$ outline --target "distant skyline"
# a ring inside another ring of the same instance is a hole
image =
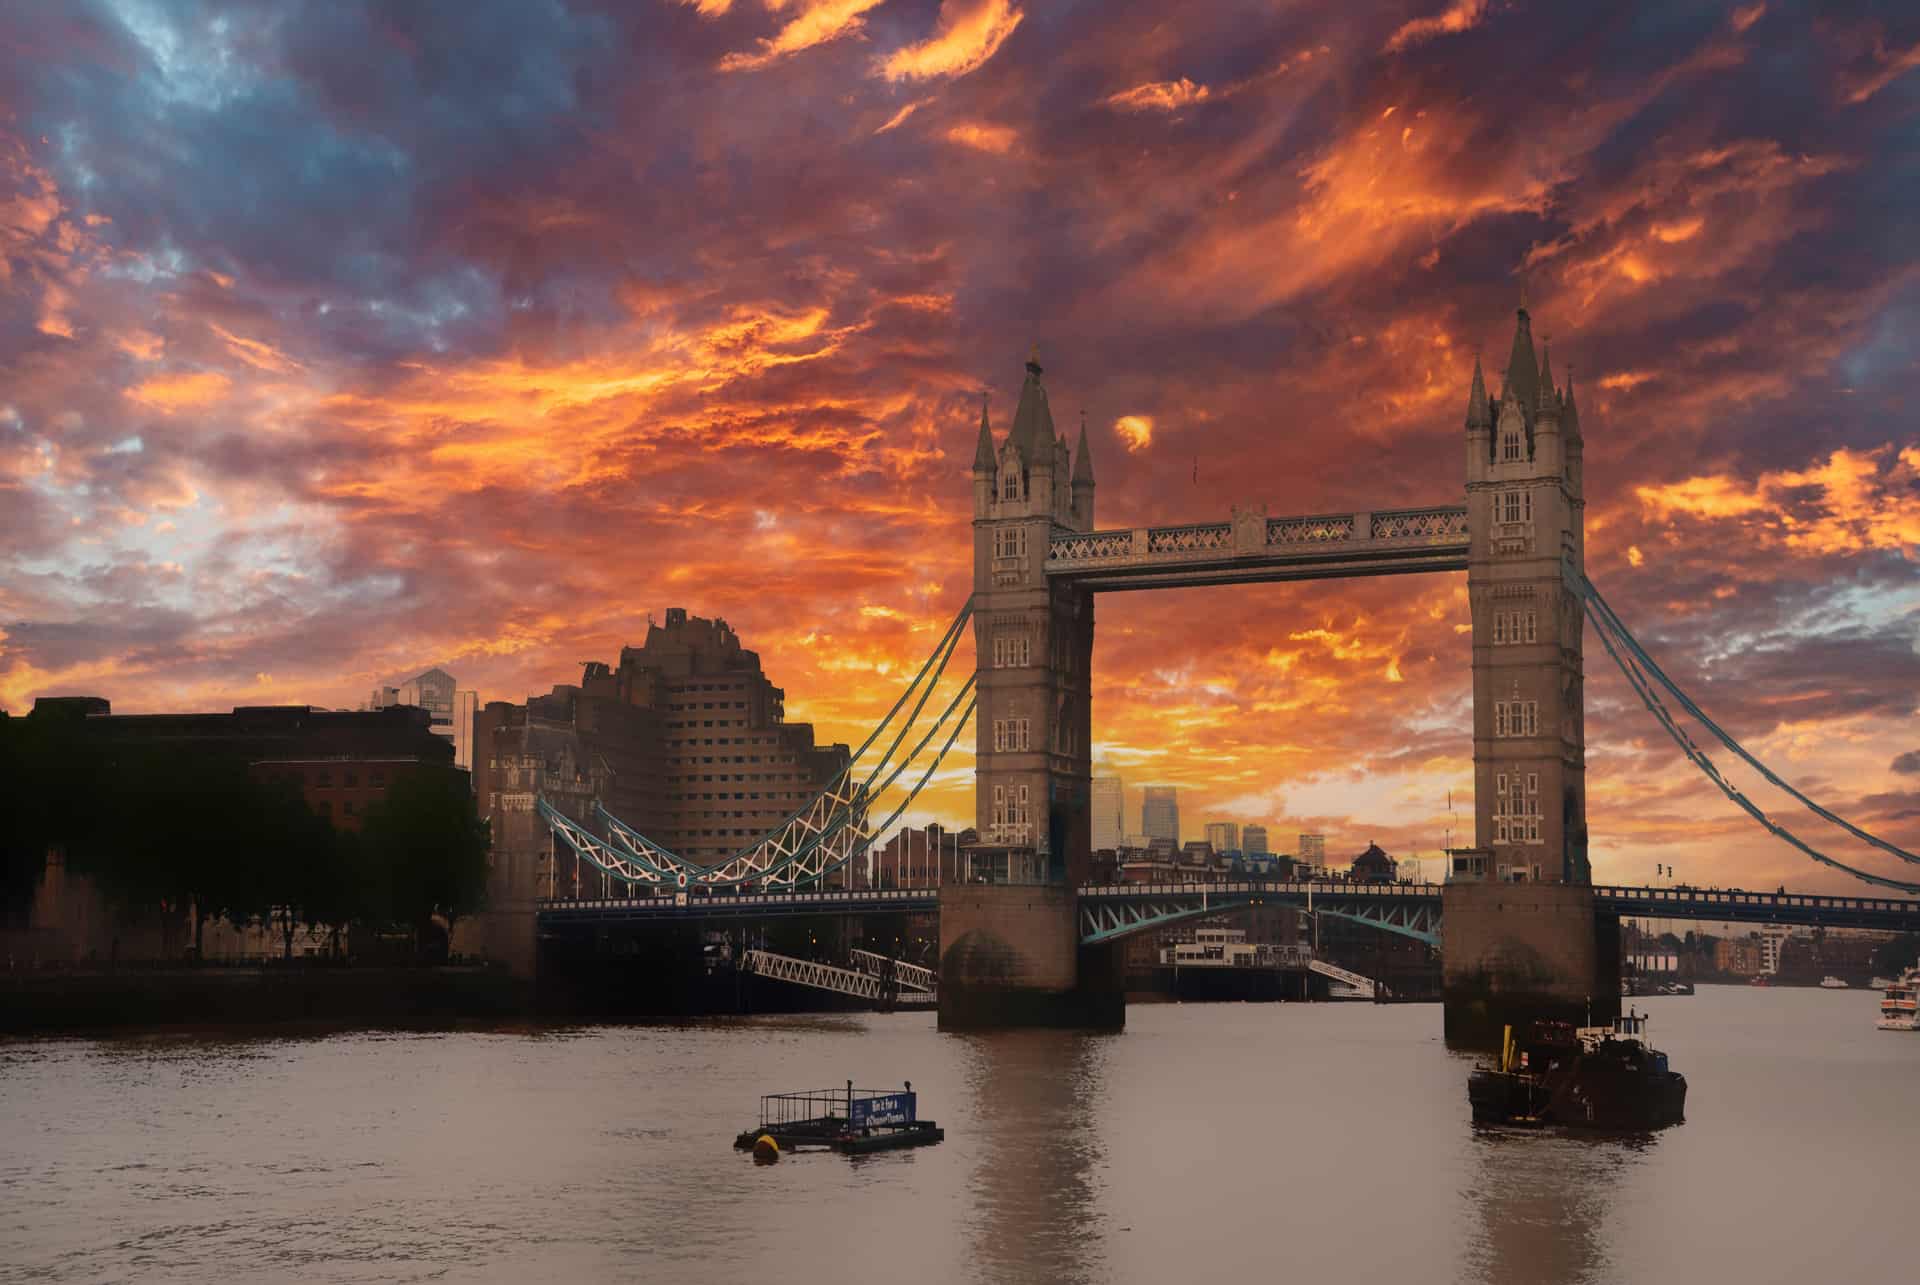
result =
[[[970,565],[968,471],[983,392],[1002,432],[1034,343],[1063,425],[1088,416],[1102,525],[1220,520],[1237,501],[1294,514],[1458,501],[1473,356],[1498,369],[1520,295],[1578,390],[1587,437],[1588,571],[1642,639],[1726,727],[1841,815],[1912,849],[1920,838],[1920,255],[1913,237],[1920,11],[1889,5],[1516,6],[1409,0],[1287,7],[1043,6],[1011,0],[475,5],[134,5],[78,0],[12,12],[0,58],[0,708],[22,714],[39,694],[99,693],[121,713],[292,703],[354,708],[378,682],[441,665],[486,699],[522,700],[643,639],[649,610],[726,617],[822,739],[859,743],[961,604]],[[1365,833],[1399,855],[1472,827],[1463,575],[1102,597],[1092,698],[1097,770],[1179,786],[1188,817],[1263,819],[1274,835]],[[1646,881],[1657,862],[1698,883],[1855,889],[1767,836],[1704,783],[1660,735],[1588,635],[1589,808],[1595,877]],[[1903,869],[1736,773],[1761,804],[1856,865],[1899,876]],[[909,821],[971,822],[971,760],[962,747]]]

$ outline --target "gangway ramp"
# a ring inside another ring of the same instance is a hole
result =
[[[849,952],[856,968],[879,978],[884,978],[889,971],[902,988],[937,993],[937,978],[933,970],[894,959],[876,952],[854,949]]]
[[[1333,990],[1333,998],[1357,998],[1369,1000],[1384,996],[1387,992],[1385,986],[1363,975],[1319,959],[1313,959],[1308,964],[1309,970],[1327,977],[1338,987],[1345,988],[1345,994]]]
[[[742,957],[742,971],[778,980],[870,1000],[878,1006],[901,1005],[913,1007],[931,1005],[936,1001],[933,992],[903,988],[871,973],[755,949],[746,951]]]

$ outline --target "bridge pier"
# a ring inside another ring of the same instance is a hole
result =
[[[1585,885],[1550,883],[1455,882],[1442,889],[1444,1038],[1449,1045],[1467,1048],[1498,1048],[1505,1024],[1519,1028],[1536,1019],[1554,1019],[1580,1025],[1610,1022],[1619,1012],[1618,917],[1595,913],[1593,889]]]
[[[938,994],[938,1027],[950,1031],[1018,1027],[1095,1028],[1116,1029],[1124,1025],[1124,995],[1119,952],[1115,946],[1080,946],[1076,889],[1064,885],[964,884],[943,886],[940,891],[940,978]]]

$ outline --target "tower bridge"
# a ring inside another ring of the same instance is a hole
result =
[[[1467,571],[1472,628],[1476,844],[1457,861],[1446,965],[1449,1034],[1472,1040],[1509,1019],[1582,1016],[1589,995],[1617,996],[1603,976],[1611,953],[1588,886],[1583,685],[1584,480],[1582,431],[1574,391],[1556,388],[1550,362],[1536,356],[1527,310],[1520,309],[1500,397],[1490,397],[1476,359],[1465,418],[1465,504],[1443,496],[1429,507],[1284,517],[1247,507],[1213,523],[1100,531],[1095,524],[1096,479],[1084,423],[1072,451],[1055,429],[1037,355],[1031,357],[1008,434],[998,438],[983,406],[972,472],[977,726],[976,822],[994,885],[942,890],[942,1024],[1000,1024],[1013,1012],[1035,1022],[1116,1023],[1122,1020],[1117,954],[1102,941],[1082,942],[1075,897],[1042,895],[1085,883],[1090,861],[1091,687],[1096,595],[1103,592],[1345,577]]]
[[[1293,516],[1237,507],[1222,522],[1100,530],[1095,523],[1095,472],[1084,423],[1072,449],[1054,427],[1037,353],[1030,359],[1010,428],[998,436],[983,404],[972,471],[972,592],[924,666],[838,777],[783,824],[719,864],[700,864],[666,849],[609,814],[572,818],[542,799],[539,810],[560,842],[624,893],[541,903],[542,931],[613,921],[939,911],[941,1026],[1116,1025],[1125,1020],[1115,942],[1134,932],[1271,899],[1441,944],[1447,1037],[1477,1043],[1533,1017],[1605,1019],[1616,1004],[1620,915],[1907,928],[1920,922],[1920,900],[1592,887],[1585,808],[1584,637],[1588,622],[1643,702],[1690,762],[1769,832],[1819,862],[1896,893],[1920,893],[1920,886],[1857,869],[1815,850],[1730,785],[1668,707],[1671,700],[1716,741],[1824,819],[1884,852],[1916,865],[1920,858],[1857,828],[1788,786],[1708,718],[1641,648],[1584,574],[1583,430],[1570,375],[1562,392],[1521,308],[1497,398],[1476,359],[1466,400],[1464,489],[1426,506]],[[1096,595],[1117,591],[1464,571],[1468,577],[1475,841],[1452,852],[1447,883],[1406,888],[1261,882],[1140,889],[1090,886],[1091,699]],[[927,782],[970,719],[975,737],[975,881],[932,889],[821,891],[825,878],[865,854]],[[970,624],[974,671],[916,743],[900,754]],[[938,751],[884,820],[872,821],[880,799],[944,732]]]

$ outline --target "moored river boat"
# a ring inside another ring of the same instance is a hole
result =
[[[1519,1040],[1507,1028],[1498,1064],[1472,1073],[1467,1090],[1475,1122],[1527,1126],[1550,1125],[1612,1131],[1641,1132],[1680,1122],[1684,1117],[1686,1078],[1670,1068],[1666,1054],[1653,1048],[1646,1038],[1644,1016],[1630,1012],[1609,1026],[1576,1028],[1566,1022],[1536,1021]]]

